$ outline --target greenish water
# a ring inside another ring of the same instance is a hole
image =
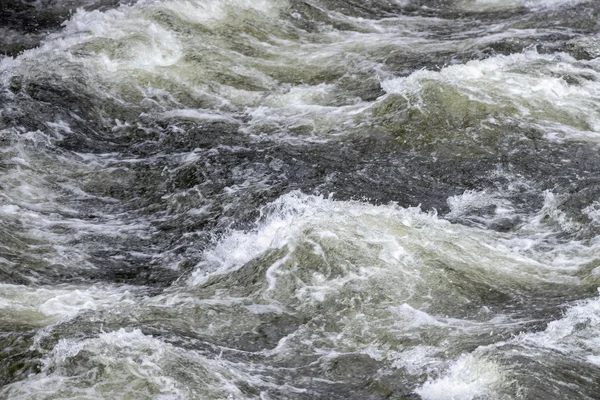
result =
[[[600,390],[600,159],[600,71],[599,4],[583,0],[417,0],[375,1],[296,0],[25,1],[7,0],[0,8],[0,208],[0,399],[596,399]]]

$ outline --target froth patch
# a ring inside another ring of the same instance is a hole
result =
[[[429,380],[422,386],[414,391],[426,400],[468,400],[482,398],[502,398],[497,395],[497,391],[506,386],[511,384],[511,380],[506,378],[506,373],[501,365],[491,360],[483,358],[479,358],[472,355],[466,355],[461,357],[451,365],[447,373],[440,378]]]
[[[104,286],[76,287],[40,288],[34,289],[16,285],[2,284],[0,288],[2,292],[0,299],[0,309],[4,311],[1,320],[6,323],[27,323],[42,326],[54,322],[70,318],[85,310],[91,310],[98,311],[112,307],[116,305],[123,306],[134,303],[135,289],[128,287],[112,287]]]
[[[82,340],[72,339],[61,339],[44,359],[40,373],[30,376],[26,379],[4,387],[0,394],[12,398],[21,398],[44,397],[49,393],[60,398],[70,398],[81,397],[99,399],[184,399],[197,396],[207,399],[244,398],[243,394],[234,383],[235,378],[241,378],[233,365],[221,365],[218,360],[207,359],[198,352],[180,349],[150,335],[145,335],[138,329],[120,329],[115,331],[102,333],[96,337]]]
[[[563,318],[550,322],[545,330],[538,333],[524,334],[515,339],[515,342],[531,349],[536,349],[544,351],[557,351],[563,354],[569,354],[569,358],[576,358],[585,359],[595,364],[600,357],[600,298],[595,298],[575,305],[568,309]]]
[[[431,258],[440,257],[456,267],[475,257],[490,257],[486,268],[479,261],[476,270],[483,268],[487,274],[499,274],[507,278],[516,274],[525,280],[550,279],[555,273],[560,275],[561,267],[555,270],[545,254],[540,254],[538,258],[544,262],[539,264],[535,253],[522,251],[518,245],[519,239],[510,233],[503,234],[450,223],[430,213],[425,213],[417,208],[403,208],[393,204],[378,206],[356,201],[339,201],[293,192],[280,198],[262,209],[263,216],[257,223],[257,227],[250,231],[233,231],[226,235],[212,248],[205,252],[203,261],[189,279],[189,284],[193,286],[201,285],[213,275],[228,274],[250,262],[274,251],[281,251],[283,256],[276,270],[297,251],[309,251],[315,257],[326,259],[331,254],[335,254],[335,262],[347,265],[356,261],[352,271],[365,278],[378,269],[402,265],[423,264],[425,269]],[[490,204],[491,200],[484,194],[470,192],[460,197],[452,198],[453,212],[460,213],[462,207],[470,208],[476,203]],[[545,206],[535,218],[542,219],[549,213],[563,225],[568,223],[556,206],[552,193],[547,192]],[[554,232],[534,218],[526,225],[529,231],[537,230],[540,237]],[[316,269],[315,274],[311,279],[318,288],[323,278]],[[348,249],[347,258],[337,254],[336,245]],[[573,282],[572,278],[563,275],[560,279]],[[299,295],[307,295],[305,287]],[[277,275],[270,274],[271,278],[276,279]]]
[[[429,121],[427,127],[432,130],[440,120],[439,133],[445,130],[443,123],[457,124],[456,129],[467,132],[475,130],[485,135],[492,135],[504,124],[519,124],[520,128],[540,130],[550,139],[561,140],[585,140],[599,142],[600,119],[597,112],[600,106],[600,66],[597,61],[578,61],[566,54],[544,55],[531,50],[526,53],[492,57],[484,60],[469,61],[465,64],[448,66],[438,72],[422,70],[405,77],[386,80],[380,84],[388,94],[404,96],[410,110],[409,116],[416,121],[404,121],[408,124],[418,123],[418,114]]]
[[[430,346],[440,346],[439,357],[445,347],[460,348],[475,337],[488,337],[490,342],[527,324],[528,319],[512,311],[519,308],[524,294],[534,297],[543,286],[569,292],[581,283],[575,275],[591,249],[568,249],[582,252],[576,264],[566,264],[560,252],[548,254],[543,247],[540,252],[529,242],[512,233],[505,234],[453,224],[415,208],[406,209],[393,204],[377,206],[357,201],[338,201],[294,192],[286,195],[265,207],[255,229],[247,231],[232,231],[204,253],[204,259],[188,279],[186,290],[203,301],[176,300],[177,309],[185,308],[198,322],[205,317],[192,307],[218,304],[220,314],[227,323],[228,332],[246,332],[261,324],[261,320],[286,317],[291,321],[304,320],[306,328],[291,326],[285,338],[278,338],[277,354],[292,354],[302,348],[311,353],[313,340],[323,340],[332,349],[342,346],[350,351],[382,351],[387,347],[385,359],[399,367],[403,367],[392,354],[409,349],[389,348],[393,343],[420,344],[421,334],[430,337]],[[211,336],[221,337],[219,323],[210,319]],[[420,367],[426,368],[437,355],[432,352]],[[479,388],[477,382],[468,384],[473,391]],[[323,332],[322,326],[329,326],[329,331]]]

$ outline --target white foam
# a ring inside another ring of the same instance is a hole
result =
[[[497,233],[484,229],[453,224],[417,209],[406,209],[392,204],[376,206],[356,201],[338,201],[291,192],[262,209],[263,215],[253,231],[232,231],[204,253],[205,259],[188,279],[185,290],[196,294],[189,297],[179,297],[167,305],[204,327],[203,331],[219,337],[225,328],[229,333],[251,331],[262,323],[263,316],[276,314],[309,316],[310,320],[280,340],[278,346],[266,353],[284,358],[300,353],[333,357],[330,353],[341,349],[368,354],[394,368],[405,368],[413,376],[428,371],[433,378],[422,390],[433,398],[456,383],[455,398],[459,399],[462,393],[473,397],[506,383],[503,370],[492,361],[462,360],[446,378],[440,378],[440,371],[445,370],[445,350],[470,346],[484,336],[491,341],[500,340],[531,321],[507,309],[504,315],[482,306],[480,312],[472,310],[467,318],[463,311],[481,303],[481,294],[493,289],[515,299],[548,284],[568,292],[591,278],[581,273],[596,256],[597,246],[580,243],[557,244],[555,250],[549,252],[543,245],[554,228],[543,225],[529,224],[526,232]],[[438,338],[425,353],[411,347],[420,343],[425,331],[429,337]],[[201,310],[211,315],[218,306],[219,320],[206,317]],[[194,296],[214,300],[214,308],[204,301],[193,300]],[[466,378],[476,368],[482,368],[481,374]],[[396,344],[400,338],[407,343],[405,349]],[[406,351],[407,362],[401,361]],[[156,299],[158,305],[166,300]]]
[[[495,208],[494,212],[495,216],[513,215],[514,210],[510,202],[502,197],[502,193],[496,193],[489,191],[483,191],[467,190],[461,195],[451,196],[447,201],[451,211],[445,216],[448,218],[453,219],[461,217],[475,210],[492,206]]]
[[[164,371],[164,361],[170,347],[150,337],[144,335],[138,330],[130,331],[122,330],[101,334],[96,338],[79,341],[70,339],[61,339],[50,354],[44,361],[42,372],[4,388],[3,393],[13,398],[24,398],[50,393],[63,397],[77,397],[82,396],[101,399],[118,398],[142,398],[149,396],[164,399],[182,399],[186,397],[186,390]],[[97,366],[101,366],[107,376],[102,377],[95,368],[91,368],[89,373],[84,377],[70,374],[68,364],[85,350],[90,361]],[[86,380],[98,381],[93,385],[85,384]],[[110,380],[99,383],[111,376]]]
[[[231,122],[236,123],[236,120],[229,116],[218,113],[211,112],[210,110],[186,109],[175,109],[163,113],[158,117],[167,118],[177,118],[194,120],[203,121],[216,121]]]
[[[362,116],[370,104],[342,89],[340,85],[329,83],[333,79],[319,77],[332,72],[349,77],[368,74],[387,77],[381,58],[389,52],[390,47],[411,53],[446,50],[447,46],[463,47],[460,41],[439,43],[424,33],[429,27],[440,23],[441,19],[400,16],[379,21],[345,16],[335,12],[330,13],[331,18],[356,27],[356,31],[339,31],[330,27],[313,36],[294,27],[285,17],[291,4],[283,0],[239,1],[206,1],[176,0],[172,1],[140,1],[132,6],[123,6],[106,12],[78,10],[66,24],[64,30],[49,37],[40,48],[27,51],[16,60],[2,64],[7,76],[26,72],[40,78],[45,72],[44,63],[56,66],[53,72],[67,80],[76,75],[86,82],[95,96],[109,99],[121,105],[142,106],[150,115],[159,114],[166,118],[209,120],[222,113],[228,121],[229,113],[244,113],[249,120],[245,132],[255,136],[276,135],[288,139],[320,141],[329,136],[349,134],[367,124]],[[221,29],[233,30],[237,33],[227,40],[222,37]],[[255,50],[251,56],[237,50],[238,45]],[[255,27],[261,27],[269,34],[257,35],[251,33]],[[16,67],[24,62],[28,67]],[[296,83],[285,83],[289,78]]]
[[[205,253],[206,260],[200,265],[190,280],[190,284],[198,285],[205,281],[207,270],[217,274],[227,274],[271,250],[285,249],[285,254],[293,253],[301,241],[309,240],[315,254],[324,258],[323,244],[330,240],[340,244],[347,242],[361,250],[368,242],[380,249],[374,254],[379,266],[407,265],[422,256],[416,250],[416,245],[427,248],[432,239],[424,240],[427,236],[435,235],[437,243],[454,242],[458,247],[460,253],[453,253],[452,247],[435,246],[440,255],[452,264],[483,258],[476,262],[488,274],[509,274],[499,279],[532,279],[547,279],[573,283],[578,282],[571,274],[581,268],[593,253],[595,247],[576,242],[565,244],[549,255],[545,250],[537,254],[533,247],[527,245],[527,238],[519,234],[503,234],[451,224],[432,215],[423,213],[416,209],[405,209],[393,205],[383,206],[374,206],[359,202],[340,202],[313,196],[292,193],[284,196],[265,208],[266,213],[256,230],[248,232],[234,231],[227,235],[212,249]],[[552,226],[542,222],[547,214],[556,214],[557,223],[565,225],[569,223],[548,196],[546,204],[539,214],[521,228],[521,232],[529,232],[531,240],[543,240],[546,236],[555,232]],[[571,264],[559,255],[566,250],[570,255]],[[314,276],[315,289],[320,286],[319,276]],[[312,233],[308,238],[302,233],[308,230]],[[361,268],[356,268],[355,272],[362,275]],[[376,264],[370,264],[368,268],[374,268]],[[355,232],[362,232],[358,237]]]
[[[66,285],[48,288],[33,288],[28,286],[0,284],[0,307],[3,313],[1,320],[10,323],[20,323],[24,322],[35,325],[42,326],[74,317],[80,312],[86,310],[93,310],[98,311],[110,308],[116,305],[125,306],[133,304],[136,290],[127,286],[114,286],[102,285],[82,286]]]
[[[252,387],[264,390],[281,390],[292,393],[303,393],[306,389],[296,388],[291,385],[279,385],[262,376],[260,366],[228,361],[219,357],[207,357],[203,352],[176,347],[156,337],[144,334],[138,329],[119,329],[111,332],[103,332],[94,337],[83,339],[62,338],[44,358],[41,371],[24,379],[5,386],[0,391],[0,395],[16,399],[43,397],[49,395],[62,398],[125,399],[154,399],[169,400],[194,398],[213,399],[250,399],[239,386],[242,381],[244,388]]]
[[[593,363],[600,357],[600,297],[580,302],[567,309],[563,317],[549,323],[543,332],[523,334],[514,339],[515,342],[530,349],[545,349],[562,353],[570,359],[586,359]]]
[[[505,387],[511,383],[504,370],[499,364],[491,360],[476,357],[472,355],[465,355],[460,357],[451,365],[447,374],[439,378],[429,380],[419,388],[414,391],[426,400],[469,400],[481,398],[494,398],[496,391]]]
[[[548,138],[561,139],[592,140],[600,143],[600,119],[597,114],[600,104],[600,65],[597,60],[587,61],[578,61],[565,54],[543,55],[533,51],[507,56],[496,56],[483,60],[471,61],[461,65],[448,66],[437,72],[422,70],[405,77],[382,81],[381,86],[387,92],[406,96],[413,101],[413,107],[420,110],[426,110],[427,106],[424,102],[423,91],[434,82],[447,86],[473,101],[481,103],[503,118],[510,119],[518,118],[534,127],[542,128]],[[597,80],[588,80],[585,85],[568,84],[561,76],[578,74],[595,76]]]
[[[392,367],[397,369],[400,368],[404,369],[409,374],[419,376],[425,372],[432,373],[444,362],[439,358],[440,352],[440,348],[432,346],[419,345],[400,352],[387,350],[379,357],[393,360]]]
[[[544,331],[531,333],[523,333],[513,338],[476,349],[473,353],[463,355],[453,361],[443,374],[425,382],[416,392],[426,400],[445,399],[505,398],[514,398],[514,394],[521,396],[526,393],[527,387],[519,387],[512,373],[528,373],[521,369],[522,358],[527,358],[537,364],[547,356],[558,357],[565,363],[577,363],[586,362],[597,366],[600,359],[600,341],[599,337],[600,317],[600,298],[595,298],[580,302],[568,308],[563,317],[549,323]],[[489,357],[501,354],[507,356],[502,363]],[[437,375],[442,368],[439,362],[433,373]],[[509,353],[519,354],[513,364]],[[506,354],[504,350],[507,345],[509,349],[519,348]],[[507,397],[506,393],[514,393]],[[550,375],[549,382],[553,379]]]
[[[594,201],[593,203],[583,209],[583,213],[585,213],[594,223],[599,224],[600,224],[600,201]]]

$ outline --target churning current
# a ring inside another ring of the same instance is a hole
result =
[[[0,0],[0,244],[0,399],[54,399],[351,400],[600,399],[600,2],[591,0],[80,0]]]

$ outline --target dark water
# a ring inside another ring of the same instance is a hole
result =
[[[115,0],[4,0],[0,6],[0,240],[0,399],[598,399],[600,395],[600,70],[599,2],[580,0],[337,1],[333,0],[170,0],[127,2]]]

